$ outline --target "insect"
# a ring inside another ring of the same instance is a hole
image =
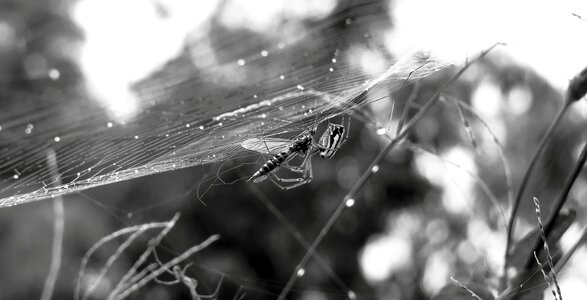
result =
[[[288,190],[310,182],[313,178],[312,163],[311,159],[315,154],[320,153],[321,158],[328,159],[333,157],[348,137],[348,130],[350,123],[350,116],[347,122],[347,127],[340,124],[329,123],[328,126],[318,141],[313,140],[316,133],[316,128],[307,131],[294,140],[275,138],[249,139],[240,144],[243,148],[266,154],[273,154],[274,156],[270,159],[247,180],[256,183],[260,182],[268,178],[276,185],[284,190]],[[280,167],[301,175],[294,178],[282,178],[275,174]],[[297,155],[304,158],[300,164],[295,167],[289,164]]]

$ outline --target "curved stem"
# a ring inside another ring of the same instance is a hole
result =
[[[553,132],[556,127],[570,106],[570,102],[566,100],[564,106],[559,111],[555,118],[550,125],[539,144],[532,157],[528,167],[526,170],[515,197],[508,223],[508,227],[505,254],[505,259],[502,279],[501,282],[501,289],[504,288],[507,281],[507,270],[509,266],[509,251],[513,233],[515,226],[515,221],[518,211],[522,196],[528,183],[530,175],[536,165],[538,158],[544,149],[545,145],[550,141]]]
[[[49,272],[46,278],[43,290],[40,299],[45,300],[50,300],[53,295],[54,288],[58,277],[62,261],[62,252],[65,220],[63,199],[61,195],[57,195],[53,200],[54,220],[52,252]],[[51,177],[54,182],[61,185],[61,178],[59,174],[56,155],[54,149],[50,148],[47,152],[47,160]]]

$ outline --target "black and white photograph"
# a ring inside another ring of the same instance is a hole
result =
[[[209,300],[584,300],[587,294],[587,84],[587,1],[579,0],[109,0],[0,0],[0,300],[92,300],[96,299]]]

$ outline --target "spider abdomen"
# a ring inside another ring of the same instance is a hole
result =
[[[319,141],[321,146],[324,147],[320,152],[320,156],[323,158],[327,158],[329,159],[333,157],[336,152],[340,147],[343,140],[344,128],[342,125],[336,124],[329,124],[328,129],[324,132]]]

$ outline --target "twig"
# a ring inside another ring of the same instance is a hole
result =
[[[140,271],[131,277],[131,278],[127,281],[131,283],[137,282],[148,274],[160,267],[160,264],[156,263],[150,263]]]
[[[535,251],[534,250],[533,254],[536,262],[543,277],[544,282],[547,284],[548,288],[551,288],[550,279],[551,278],[547,275],[545,269],[544,271],[544,266],[540,261]],[[552,290],[555,300],[559,298],[555,294],[554,290]]]
[[[477,151],[479,150],[477,146],[477,141],[475,137],[475,135],[468,120],[465,116],[464,112],[463,111],[462,105],[460,101],[457,101],[454,103],[457,109],[459,116],[468,135],[471,143],[471,146]]]
[[[161,228],[167,226],[169,222],[156,222],[152,223],[146,224],[141,225],[133,226],[121,229],[109,235],[102,238],[91,247],[86,253],[82,259],[80,270],[78,274],[76,286],[74,294],[74,299],[80,299],[81,281],[90,258],[93,254],[98,249],[103,245],[108,242],[123,235],[135,232],[135,231],[151,229],[156,228]]]
[[[512,205],[514,198],[512,188],[512,178],[511,171],[504,152],[504,147],[499,140],[496,135],[491,128],[471,106],[461,101],[457,98],[453,96],[448,96],[444,97],[440,97],[442,102],[443,98],[450,102],[452,102],[465,110],[469,113],[473,115],[474,118],[482,124],[492,137],[494,143],[496,144],[503,167],[508,198],[508,203]]]
[[[170,267],[174,266],[180,263],[195,253],[200,251],[219,239],[221,235],[213,235],[200,244],[192,247],[185,251],[185,252],[169,261],[143,278],[126,289],[115,295],[111,298],[118,299],[123,299],[127,297],[132,293],[136,291],[148,283],[167,271]]]
[[[115,253],[110,256],[94,280],[93,284],[86,290],[82,299],[87,299],[91,294],[98,286],[102,279],[108,271],[113,264],[115,260],[119,258],[122,254],[132,243],[132,242],[146,231],[144,228],[136,231],[132,234],[116,249]]]
[[[412,108],[412,105],[416,99],[418,95],[420,87],[420,81],[416,81],[410,94],[406,102],[404,109],[403,109],[398,122],[396,130],[396,135],[400,133],[402,129],[404,123],[406,119],[410,109]]]
[[[244,287],[241,285],[235,294],[232,300],[242,300],[246,296],[246,292],[244,291]]]
[[[53,294],[54,287],[58,276],[61,264],[62,247],[64,231],[64,207],[62,195],[56,195],[53,200],[54,222],[53,238],[51,262],[48,275],[45,282],[42,294],[40,298],[42,300],[50,300]],[[61,185],[61,180],[57,165],[57,160],[55,152],[51,147],[47,151],[47,162],[52,179],[57,185]]]
[[[304,256],[296,267],[296,269],[290,277],[286,285],[280,294],[277,300],[283,300],[286,296],[296,280],[298,271],[303,268],[308,261],[312,254],[332,227],[346,206],[346,202],[354,197],[363,186],[372,173],[373,167],[379,164],[389,151],[395,147],[407,134],[411,129],[438,100],[440,94],[449,86],[453,83],[474,63],[483,57],[498,45],[504,45],[501,43],[497,43],[482,52],[477,58],[470,62],[468,62],[439,89],[427,101],[424,105],[410,120],[396,137],[387,144],[386,148],[382,149],[347,195],[343,198],[338,206],[319,233],[312,244],[310,250]]]
[[[545,233],[542,221],[541,215],[541,211],[539,201],[535,196],[533,200],[537,217],[539,228],[541,238],[542,238],[544,250],[545,250],[547,260],[554,283],[556,290],[552,289],[552,292],[555,298],[555,299],[562,300],[562,295],[553,264],[553,259],[549,247],[547,239],[547,235]],[[547,283],[550,288],[550,279],[544,271],[543,267],[538,258],[534,250],[534,256],[540,267]]]
[[[460,282],[453,277],[450,277],[451,282],[462,289],[469,293],[472,297],[478,300],[484,300],[481,298],[474,292],[465,285]]]
[[[118,292],[126,287],[124,286],[128,283],[128,279],[132,277],[136,274],[138,269],[147,259],[156,246],[158,246],[161,241],[175,225],[179,217],[179,213],[177,213],[166,225],[160,233],[154,238],[149,241],[149,246],[141,255],[133,265],[122,278],[114,289],[111,293],[111,295],[117,295],[117,291]]]

